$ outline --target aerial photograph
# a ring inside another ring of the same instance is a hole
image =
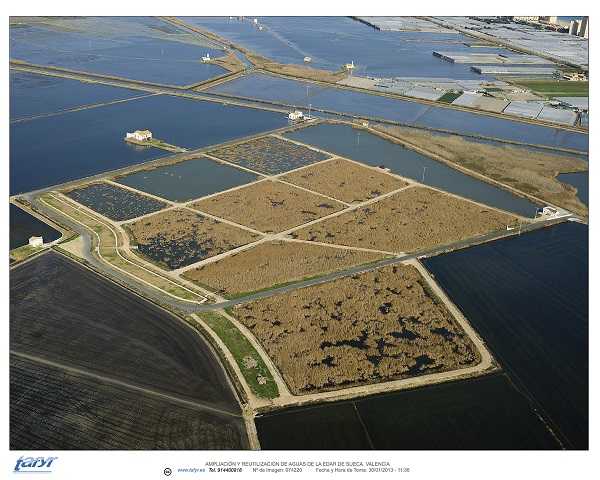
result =
[[[9,16],[9,233],[8,306],[9,450],[38,452],[32,457],[11,456],[10,471],[39,472],[61,467],[61,451],[370,451],[510,451],[589,450],[589,89],[588,16]],[[185,478],[175,461],[158,476]]]

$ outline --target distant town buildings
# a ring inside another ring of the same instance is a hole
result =
[[[32,247],[43,247],[43,237],[39,236],[33,236],[29,238],[29,245]]]
[[[127,131],[126,138],[126,139],[130,139],[142,142],[145,141],[152,139],[152,132],[148,130],[137,130],[132,133],[128,132]]]

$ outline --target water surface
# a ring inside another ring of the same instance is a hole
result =
[[[33,236],[42,236],[45,244],[58,239],[62,235],[60,232],[44,222],[15,205],[11,203],[9,204],[10,230],[10,250],[28,244],[29,238]]]
[[[531,399],[567,448],[588,449],[588,374],[589,370],[588,299],[588,226],[573,222],[566,222],[517,237],[493,242],[424,260],[425,265],[479,333],[501,365],[506,369],[518,388]]]
[[[232,95],[279,103],[308,109],[309,107],[358,116],[395,121],[405,124],[446,130],[462,134],[478,135],[518,142],[555,147],[570,148],[582,151],[588,151],[588,138],[587,134],[561,130],[556,128],[524,123],[513,120],[500,118],[447,108],[431,106],[413,101],[393,99],[379,95],[341,89],[333,87],[316,86],[310,83],[262,74],[250,74],[208,89],[211,93]]]
[[[200,158],[150,170],[144,170],[119,178],[118,182],[129,186],[173,201],[182,202],[219,192],[254,180],[258,177],[250,173],[225,164],[218,163],[206,158]]]
[[[367,132],[344,125],[323,124],[302,129],[286,134],[288,138],[316,146],[325,150],[374,166],[383,165],[397,174],[485,204],[528,217],[533,217],[537,208],[535,204],[523,198],[470,176],[421,154]]]
[[[577,189],[577,195],[580,200],[587,206],[589,206],[589,172],[576,172],[570,173],[559,174],[557,178],[560,181],[571,185]]]
[[[211,145],[281,127],[287,124],[286,116],[277,113],[210,102],[192,100],[179,97],[158,95],[87,110],[83,110],[10,125],[10,194],[21,193],[146,161],[170,154],[160,149],[136,146],[123,141],[125,133],[138,129],[150,129],[155,137],[176,145],[193,149]]]

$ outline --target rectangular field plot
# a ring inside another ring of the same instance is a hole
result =
[[[10,449],[27,450],[47,449],[56,450],[94,450],[98,449],[149,450],[242,449],[248,447],[242,419],[211,412],[110,383],[34,362],[11,355],[10,368]]]
[[[379,450],[494,450],[558,449],[559,444],[532,408],[527,398],[517,390],[506,374],[492,374],[460,381],[449,382],[346,402],[340,402],[290,409],[258,416],[256,422],[261,448],[265,450],[313,450],[362,449],[373,448]]]
[[[338,199],[348,203],[364,201],[392,191],[407,185],[407,183],[394,177],[343,159],[334,159],[334,160],[309,167],[305,169],[285,175],[282,179],[294,184]]]
[[[172,209],[147,217],[126,225],[128,231],[139,252],[161,266],[171,269],[177,269],[199,261],[203,259],[217,255],[258,239],[258,235],[212,219],[186,209]]]
[[[390,196],[380,201],[320,222],[295,232],[294,236],[300,239],[383,250],[393,252],[409,252],[454,242],[492,231],[505,229],[506,225],[515,223],[515,217],[427,188],[413,187]]]
[[[385,268],[263,299],[236,307],[234,313],[241,322],[253,332],[281,372],[293,394],[302,394],[453,370],[477,364],[481,356],[474,345],[442,303],[429,293],[429,288],[414,266],[400,265]]]
[[[233,295],[258,290],[320,274],[328,273],[336,270],[382,259],[384,255],[375,253],[333,248],[298,242],[273,241],[261,244],[230,256],[186,272],[184,276],[190,280],[206,285],[222,294]]]
[[[262,232],[279,232],[330,214],[343,209],[344,205],[333,200],[275,181],[263,181],[244,188],[214,196],[194,203],[191,207],[235,222],[255,229]]]
[[[65,194],[79,203],[115,221],[120,221],[129,220],[150,213],[154,212],[166,207],[165,203],[107,183],[95,183],[66,192]]]
[[[10,271],[10,350],[16,352],[31,355],[62,364],[100,376],[175,396],[205,403],[230,412],[239,412],[239,407],[219,362],[206,342],[178,318],[57,253],[49,252]]]
[[[162,197],[172,201],[182,202],[208,195],[256,180],[257,176],[226,164],[221,164],[205,157],[191,160],[150,170],[142,170],[119,178],[115,180],[130,187]]]
[[[265,174],[278,174],[330,158],[325,154],[301,145],[272,136],[266,136],[246,142],[221,148],[211,151],[210,154],[216,157]]]

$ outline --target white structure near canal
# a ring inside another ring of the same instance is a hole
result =
[[[152,132],[148,130],[137,130],[133,132],[127,132],[126,135],[126,140],[133,140],[142,142],[145,141],[152,139]]]
[[[299,121],[304,119],[304,115],[302,111],[298,110],[293,111],[288,114],[288,119],[292,121]]]
[[[33,236],[29,238],[29,246],[34,247],[43,247],[44,245],[43,241],[43,237],[39,236]]]

